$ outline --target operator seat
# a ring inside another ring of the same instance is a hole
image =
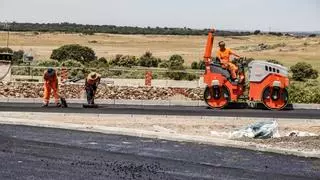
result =
[[[220,59],[218,58],[214,59],[213,59],[211,64],[210,67],[211,72],[214,73],[222,74],[224,76],[229,80],[231,80],[231,72],[230,74],[229,70],[222,68]]]

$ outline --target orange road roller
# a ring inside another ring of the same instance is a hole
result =
[[[210,108],[217,109],[221,109],[227,106],[231,102],[239,102],[240,99],[245,99],[250,107],[254,108],[258,103],[263,103],[266,108],[273,110],[280,110],[286,107],[288,103],[289,96],[287,88],[289,86],[288,69],[283,66],[263,61],[251,61],[250,63],[244,58],[237,59],[235,63],[238,67],[236,79],[231,78],[231,74],[229,70],[222,66],[222,64],[218,58],[214,60],[212,57],[212,52],[215,30],[211,30],[209,33],[205,53],[204,59],[206,67],[204,75],[204,82],[206,86],[204,93],[204,100]],[[249,88],[248,96],[243,96],[247,85]],[[248,68],[248,73],[244,72],[246,68]],[[249,79],[249,83],[245,82]],[[248,78],[245,78],[247,73]]]

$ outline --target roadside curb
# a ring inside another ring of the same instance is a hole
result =
[[[107,134],[124,135],[129,136],[133,136],[145,138],[152,138],[172,141],[183,142],[188,142],[211,145],[231,147],[235,148],[252,150],[256,151],[267,152],[305,157],[311,157],[320,158],[320,152],[316,151],[312,152],[304,152],[296,150],[290,150],[281,148],[267,147],[268,146],[250,142],[245,142],[227,139],[223,139],[219,138],[198,136],[177,134],[175,133],[150,131],[126,128],[111,127],[95,125],[75,124],[69,123],[65,123],[42,120],[14,118],[10,117],[11,118],[0,118],[0,124],[21,125],[41,127],[54,128],[74,130],[80,131],[95,132]]]
[[[106,105],[127,105],[148,106],[179,106],[198,107],[207,107],[206,103],[202,101],[194,101],[172,100],[131,100],[111,99],[97,99],[96,102],[97,104]],[[0,98],[0,104],[1,102],[14,103],[42,103],[43,100],[40,98]],[[320,104],[292,104],[288,105],[287,109],[307,109],[320,110]],[[67,99],[68,103],[78,104],[82,104],[86,103],[86,99]],[[239,105],[245,107],[244,103],[239,103]]]

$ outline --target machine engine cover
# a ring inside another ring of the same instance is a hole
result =
[[[279,74],[285,77],[288,77],[288,69],[285,67],[277,64],[271,63],[264,61],[252,61],[249,65],[249,78],[250,82],[260,82],[264,80],[268,75],[273,74]]]

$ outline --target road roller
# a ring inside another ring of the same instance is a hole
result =
[[[237,79],[233,80],[229,71],[223,67],[218,58],[213,58],[212,54],[215,30],[210,30],[206,46],[204,58],[205,65],[204,82],[206,85],[204,92],[204,100],[209,107],[213,109],[221,109],[227,107],[228,104],[238,102],[241,100],[245,100],[249,107],[256,108],[258,104],[262,104],[267,108],[271,110],[281,110],[287,106],[289,98],[287,88],[289,85],[288,70],[286,67],[276,64],[261,60],[254,60],[250,62],[245,58],[240,58],[233,62],[238,66]],[[243,94],[247,90],[247,95]]]

